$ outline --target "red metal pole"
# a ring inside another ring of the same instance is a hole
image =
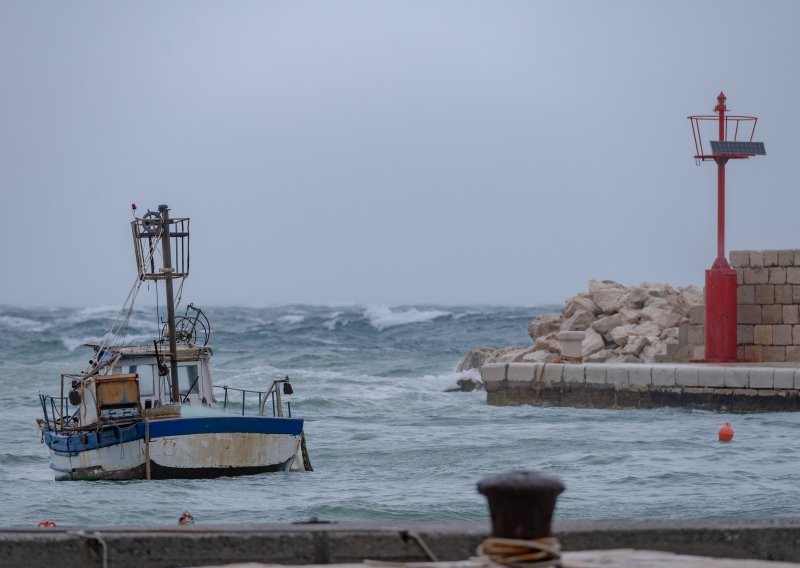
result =
[[[718,226],[717,260],[716,264],[725,259],[725,167],[726,159],[717,159],[718,171]]]
[[[719,158],[715,160],[718,166],[718,238],[717,255],[715,265],[720,262],[720,259],[725,259],[725,246],[724,248],[725,237],[725,164],[727,160]],[[725,112],[727,109],[725,104],[726,98],[722,91],[717,97],[718,103],[714,110],[719,114],[719,141],[726,141],[725,122]],[[727,265],[726,260],[723,264]]]
[[[711,268],[706,271],[705,286],[706,303],[705,308],[705,360],[713,362],[737,361],[737,272],[731,268],[725,256],[725,168],[728,158],[719,156],[715,161],[718,167],[718,209],[717,256]],[[718,97],[718,104],[713,110],[719,114],[719,140],[724,141],[726,137],[725,126],[726,97],[722,91]]]

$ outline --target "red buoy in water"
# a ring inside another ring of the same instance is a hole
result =
[[[730,442],[733,438],[734,433],[732,428],[729,422],[725,422],[719,430],[719,441],[724,442]]]

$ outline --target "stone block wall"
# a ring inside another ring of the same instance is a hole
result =
[[[740,358],[756,362],[800,362],[800,250],[768,250],[764,251],[731,251],[730,262],[737,272],[738,287],[737,294],[737,329]]]
[[[753,250],[749,251],[730,251],[730,263],[737,272],[737,315],[738,359],[756,362],[800,362],[800,250]],[[679,344],[671,349],[672,360],[702,359],[704,352],[704,306],[695,306],[690,314],[689,322],[680,326]]]

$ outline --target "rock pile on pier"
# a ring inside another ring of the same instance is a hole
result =
[[[691,307],[703,303],[703,290],[695,286],[676,288],[668,284],[644,283],[638,286],[628,287],[610,280],[590,280],[588,293],[580,293],[568,299],[558,313],[552,312],[543,313],[534,319],[527,328],[533,344],[527,347],[483,348],[473,350],[466,354],[459,364],[457,371],[480,367],[483,363],[548,362],[558,360],[560,353],[558,331],[584,331],[586,335],[582,343],[583,359],[588,362],[654,362],[667,351],[667,344],[678,342],[678,325],[687,322]]]

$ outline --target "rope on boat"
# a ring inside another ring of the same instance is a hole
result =
[[[115,343],[121,343],[123,339],[127,334],[128,323],[132,313],[136,298],[144,280],[144,272],[141,267],[119,314],[112,325],[111,329],[104,337],[97,351],[97,357],[99,358],[105,349]],[[150,246],[150,249],[144,263],[152,259],[156,251],[156,247],[162,237],[158,234],[153,240]],[[96,360],[84,373],[85,377],[96,373],[100,367],[100,361]]]
[[[304,431],[301,435],[301,451],[303,460],[304,470],[307,471],[314,471],[310,461],[309,454],[307,448],[305,435]]]

